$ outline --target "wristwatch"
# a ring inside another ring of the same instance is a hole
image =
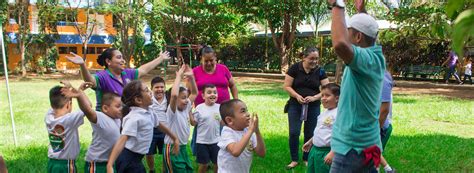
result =
[[[332,8],[336,7],[344,9],[345,8],[345,4],[344,0],[337,0],[333,3],[331,5],[330,3],[328,7],[331,11],[332,9]]]

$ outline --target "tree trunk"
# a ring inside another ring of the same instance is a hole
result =
[[[25,47],[23,39],[22,41],[23,37],[22,39],[21,35],[19,40],[18,43],[20,47],[21,64],[21,67],[22,77],[26,77],[27,74],[26,69],[26,64],[25,51]]]
[[[337,65],[336,64],[335,79],[335,83],[336,83],[340,85],[342,81],[342,79],[343,69],[344,65],[342,60],[338,58],[336,61]]]
[[[282,47],[280,51],[281,67],[281,72],[282,74],[286,74],[287,70],[288,72],[289,64],[289,51],[290,53],[289,49],[286,49],[286,47]]]

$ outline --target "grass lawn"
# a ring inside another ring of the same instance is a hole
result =
[[[395,168],[400,172],[474,172],[474,100],[450,99],[440,96],[395,94],[393,110],[394,120],[394,129],[386,150],[384,154],[391,166]],[[5,85],[0,85],[0,132],[1,136],[0,145],[0,153],[6,161],[10,172],[45,172],[47,161],[47,152],[48,140],[44,122],[45,111],[49,108],[48,91],[52,86],[58,84],[58,80],[11,81],[11,88],[19,146],[15,148],[12,137],[11,123],[7,101]],[[240,98],[246,102],[250,112],[258,112],[261,120],[260,125],[267,148],[267,156],[263,158],[254,157],[252,172],[288,172],[284,168],[290,161],[288,142],[288,130],[287,115],[283,113],[283,106],[288,98],[287,94],[281,89],[281,83],[258,83],[241,80],[238,84]],[[81,153],[78,159],[77,165],[80,171],[83,171],[85,152],[91,141],[91,127],[85,118],[85,124],[80,128]],[[305,172],[306,167],[300,166],[289,172]],[[88,97],[95,102],[95,96],[92,90],[87,90]],[[161,168],[161,155],[157,157],[157,168]],[[72,84],[76,86],[81,82],[75,79]],[[73,107],[78,110],[77,104]]]

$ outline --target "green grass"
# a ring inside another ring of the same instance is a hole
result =
[[[450,99],[440,96],[394,94],[394,130],[384,155],[392,166],[400,172],[428,172],[432,171],[445,172],[449,171],[456,172],[469,172],[474,171],[474,100]],[[49,106],[48,89],[57,84],[56,80],[11,81],[11,88],[19,146],[15,147],[13,143],[9,111],[7,101],[5,85],[0,85],[0,132],[2,136],[0,142],[0,153],[5,159],[10,172],[45,172],[47,160],[47,134],[44,123],[44,115]],[[288,145],[288,130],[287,115],[283,113],[283,106],[289,96],[281,89],[281,83],[263,83],[239,82],[238,86],[241,99],[245,101],[251,112],[258,112],[261,120],[260,124],[267,148],[267,156],[263,158],[254,157],[252,172],[288,172],[284,168],[290,161]],[[81,152],[77,164],[81,173],[83,171],[85,152],[91,140],[91,128],[88,122],[80,127]],[[300,166],[289,172],[305,172],[305,166]],[[95,102],[95,95],[90,89],[87,93],[90,99]],[[161,168],[161,156],[157,156],[156,168]],[[73,84],[77,86],[81,82],[74,79]]]

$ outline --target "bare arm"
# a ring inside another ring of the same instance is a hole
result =
[[[176,111],[177,101],[179,93],[179,89],[182,78],[182,76],[184,71],[185,65],[183,65],[176,73],[176,78],[171,90],[170,99],[170,104],[169,104],[172,111],[174,114]]]
[[[163,62],[164,61],[170,59],[169,52],[164,52],[160,53],[159,57],[145,64],[144,64],[138,68],[139,75],[137,76],[140,77],[147,74],[157,66]]]
[[[305,98],[304,98],[300,95],[292,88],[292,84],[294,80],[295,79],[287,74],[286,76],[285,74],[285,79],[284,81],[283,88],[290,96],[291,97],[296,98],[298,102],[302,104],[306,102]]]
[[[190,93],[189,98],[191,102],[194,102],[198,94],[198,90],[196,82],[194,76],[191,71],[191,74],[187,74],[188,81],[190,88],[189,86]]]
[[[89,82],[92,83],[92,88],[96,88],[97,85],[95,80],[93,76],[91,75],[86,66],[84,62],[84,59],[78,55],[72,52],[71,51],[70,56],[66,56],[67,60],[75,64],[80,65],[81,76],[85,82]]]
[[[192,126],[196,126],[197,124],[196,116],[195,118],[194,115],[190,110],[189,115],[189,119],[190,123]]]
[[[388,115],[390,106],[390,102],[382,102],[380,109],[379,118],[379,119],[380,128],[382,128],[386,119]]]
[[[244,135],[239,142],[232,143],[228,145],[227,146],[226,148],[229,153],[231,153],[231,155],[235,157],[239,157],[240,155],[246,147],[249,142],[252,135],[253,131],[249,129]]]
[[[160,124],[158,127],[160,130],[161,131],[167,135],[173,140],[175,145],[174,145],[172,150],[173,154],[177,155],[179,152],[179,145],[180,143],[178,138],[168,127],[163,124]]]
[[[332,19],[331,30],[332,44],[335,51],[338,56],[339,57],[343,60],[345,64],[350,64],[354,56],[354,51],[353,53],[352,45],[349,39],[347,28],[345,21],[345,16],[344,9],[336,7],[335,7],[333,8],[332,9]]]
[[[119,155],[123,150],[125,146],[126,141],[128,140],[128,136],[122,134],[114,146],[108,160],[107,165],[107,172],[109,173],[113,173],[113,166],[116,160]]]
[[[256,130],[255,134],[256,134],[257,143],[257,147],[255,148],[255,152],[258,156],[263,157],[265,157],[266,153],[266,149],[264,141],[262,136],[259,130]]]
[[[80,91],[81,93],[79,97],[77,98],[79,107],[84,113],[90,122],[94,123],[95,125],[97,122],[97,117],[96,112],[92,109],[92,105],[90,101],[87,96],[86,96],[84,92]]]
[[[313,102],[317,100],[321,100],[322,97],[321,92],[313,96],[309,96],[304,99],[308,102]],[[323,86],[329,83],[329,79],[327,77],[326,79],[320,80],[321,86]]]
[[[235,81],[234,82],[233,78],[230,78],[228,82],[229,82],[229,86],[232,96],[234,99],[238,99],[238,91]]]

